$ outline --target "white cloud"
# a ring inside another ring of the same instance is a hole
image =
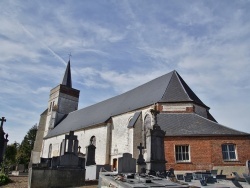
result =
[[[237,1],[230,2],[216,1],[160,1],[156,3],[152,1],[113,1],[57,2],[45,1],[28,2],[10,1],[0,1],[0,47],[1,55],[0,62],[1,102],[1,113],[8,117],[11,128],[21,131],[16,125],[21,121],[26,133],[39,117],[40,113],[46,108],[50,88],[60,83],[62,79],[69,53],[72,53],[71,61],[73,85],[82,91],[80,102],[86,104],[96,102],[126,91],[157,77],[176,69],[188,84],[207,105],[211,107],[212,114],[225,125],[229,124],[233,126],[239,121],[239,128],[248,130],[246,117],[250,102],[247,95],[250,91],[249,73],[250,69],[249,59],[250,40],[249,1]],[[233,108],[242,109],[236,112],[237,117],[233,117]],[[10,135],[18,137],[13,130]],[[238,100],[243,98],[244,102]]]

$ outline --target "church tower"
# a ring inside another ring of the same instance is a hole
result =
[[[44,135],[45,136],[47,135],[48,131],[56,127],[60,121],[64,119],[69,113],[78,109],[79,95],[80,91],[76,89],[72,88],[71,71],[70,65],[70,61],[69,59],[67,66],[62,82],[62,83],[57,86],[50,91],[50,95],[48,103],[48,109],[45,128]]]

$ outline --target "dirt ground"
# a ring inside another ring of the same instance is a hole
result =
[[[0,187],[3,188],[28,188],[28,177],[26,176],[12,176],[8,177],[12,180],[12,182],[6,185]],[[96,188],[98,184],[98,182],[96,181],[87,181],[85,186],[81,186],[81,188]]]

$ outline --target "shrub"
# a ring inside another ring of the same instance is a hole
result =
[[[0,176],[0,186],[8,183],[11,182],[11,181],[7,175],[3,173],[1,173]]]

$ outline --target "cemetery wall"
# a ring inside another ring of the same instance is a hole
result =
[[[30,168],[29,170],[29,174],[28,187],[31,188],[35,188],[54,187],[72,187],[83,186],[85,182],[85,169],[55,169],[57,170],[51,169],[40,169]]]
[[[215,166],[244,166],[246,161],[250,159],[250,137],[246,136],[229,136],[231,137],[223,136],[213,137],[165,137],[164,145],[165,147],[165,157],[168,162],[166,165],[167,169],[172,168],[176,170],[184,170],[188,171],[203,170],[211,170]],[[229,162],[223,161],[221,145],[226,143],[235,144],[236,146],[237,157],[237,161],[231,161]],[[175,155],[175,145],[189,145],[190,149],[190,162],[176,162]]]

